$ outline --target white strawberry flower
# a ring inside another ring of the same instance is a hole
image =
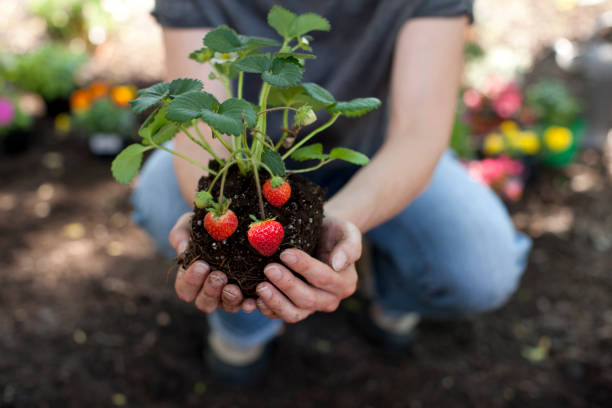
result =
[[[213,57],[210,61],[214,64],[223,64],[230,63],[234,61],[238,58],[238,53],[236,52],[224,53],[215,52]]]

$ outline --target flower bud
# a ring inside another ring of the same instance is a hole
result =
[[[294,116],[294,124],[298,127],[307,126],[315,122],[317,119],[316,115],[310,106],[302,106]]]

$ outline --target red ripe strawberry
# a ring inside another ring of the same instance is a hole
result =
[[[291,195],[291,187],[287,181],[280,177],[273,177],[265,182],[262,189],[264,196],[268,202],[272,205],[276,207],[280,207],[285,204]]]
[[[248,239],[253,248],[262,255],[268,257],[273,255],[278,249],[284,237],[284,230],[282,225],[278,222],[272,219],[261,221],[256,221],[251,224],[248,231]]]
[[[212,238],[218,241],[223,241],[232,235],[238,227],[238,220],[235,214],[232,210],[228,210],[218,217],[213,211],[208,211],[204,219],[204,227]]]

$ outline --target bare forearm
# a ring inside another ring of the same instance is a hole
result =
[[[221,101],[227,98],[227,93],[223,84],[218,80],[211,80],[207,77],[213,70],[209,64],[200,64],[185,57],[195,49],[201,47],[202,39],[209,30],[205,29],[171,29],[165,28],[163,34],[166,56],[166,76],[168,80],[184,77],[197,78],[203,81],[206,85],[205,90],[214,95]],[[178,184],[183,196],[188,203],[192,203],[196,193],[198,180],[204,173],[201,169],[178,157],[174,157],[174,166]],[[174,140],[174,149],[205,165],[213,158],[211,154],[198,146],[184,133],[180,133]],[[218,157],[226,158],[228,153],[218,140],[212,138],[210,127],[199,125],[199,131],[203,137]],[[187,130],[194,139],[199,139],[199,135],[193,127]]]
[[[388,220],[400,212],[426,188],[439,158],[446,148],[448,131],[441,128],[439,136],[431,134],[431,129],[418,131],[414,128],[411,132],[404,130],[397,130],[404,133],[404,140],[400,143],[385,143],[369,165],[360,170],[325,206],[326,213],[340,217],[352,222],[364,233]],[[437,139],[437,143],[432,143],[432,139]]]
[[[335,195],[326,205],[326,212],[346,219],[357,225],[363,233],[390,219],[401,211],[425,189],[441,155],[448,146],[454,114],[462,62],[463,36],[466,20],[462,17],[445,19],[421,19],[409,22],[401,29],[396,45],[396,53],[393,65],[391,84],[391,109],[390,122],[383,146],[369,165],[359,171],[342,190]]]

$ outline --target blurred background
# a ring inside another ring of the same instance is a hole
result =
[[[114,182],[109,171],[111,158],[130,141],[143,118],[133,115],[127,103],[139,88],[163,78],[163,53],[160,28],[150,15],[154,0],[1,0],[0,5],[0,373],[0,407],[111,406],[156,407],[181,406],[272,406],[505,407],[612,407],[612,33],[612,0],[476,0],[476,24],[466,33],[465,70],[451,143],[474,178],[491,186],[509,206],[516,226],[534,238],[534,249],[520,289],[506,306],[494,313],[460,322],[426,322],[411,356],[385,356],[355,335],[345,321],[345,312],[357,304],[348,299],[337,313],[315,315],[302,324],[288,327],[268,382],[261,390],[222,390],[213,383],[200,360],[206,319],[191,305],[182,304],[173,294],[173,263],[156,254],[151,240],[130,221],[129,188]]]

